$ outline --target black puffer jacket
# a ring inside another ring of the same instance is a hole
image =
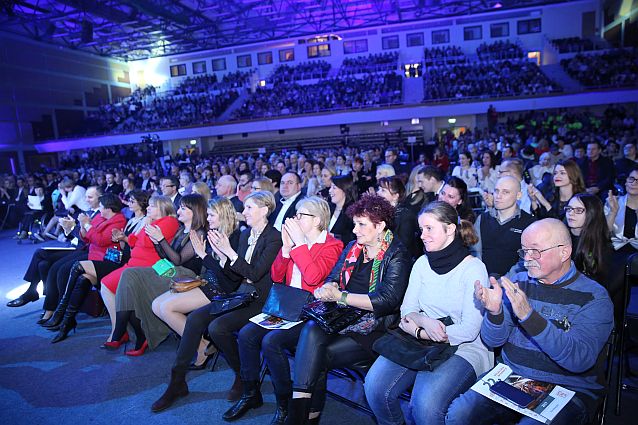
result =
[[[395,236],[387,251],[380,265],[379,274],[375,290],[368,294],[372,305],[376,320],[376,329],[384,330],[397,320],[400,314],[400,308],[407,287],[412,265],[411,255],[401,241]],[[325,282],[339,282],[341,272],[346,256],[357,240],[348,244]]]

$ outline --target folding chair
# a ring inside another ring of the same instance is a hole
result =
[[[631,291],[631,277],[638,277],[638,253],[630,255],[626,264],[623,292],[623,303],[622,322],[619,331],[619,358],[616,385],[616,403],[615,414],[620,416],[622,390],[638,390],[637,388],[623,383],[625,372],[625,367],[628,367],[628,358],[625,352],[625,343],[627,336],[629,320],[634,320],[638,318],[635,314],[628,314],[627,310]]]

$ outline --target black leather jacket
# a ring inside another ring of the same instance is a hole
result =
[[[376,329],[385,330],[398,319],[403,298],[407,288],[412,265],[411,255],[401,241],[395,236],[387,251],[380,265],[379,274],[375,290],[368,294],[372,305],[376,320]],[[347,254],[356,240],[346,246],[332,271],[325,282],[339,282],[342,268]]]

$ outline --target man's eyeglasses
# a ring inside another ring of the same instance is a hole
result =
[[[251,189],[255,191],[259,191],[262,189],[258,186],[251,186]]]
[[[633,184],[637,182],[638,180],[637,178],[631,177],[627,177],[626,182],[628,184]]]
[[[586,211],[585,208],[581,207],[570,207],[568,206],[564,208],[565,213],[568,214],[572,212],[578,215],[580,215],[584,213]]]
[[[295,218],[299,220],[304,216],[312,217],[316,217],[314,215],[306,213],[301,213],[297,212],[295,215]]]
[[[521,249],[517,250],[517,253],[521,259],[525,260],[526,254],[530,258],[534,260],[536,260],[540,259],[543,252],[559,247],[563,247],[564,245],[563,244],[559,244],[545,249],[540,250],[536,249]]]

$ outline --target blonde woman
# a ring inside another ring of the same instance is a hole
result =
[[[128,262],[122,267],[110,273],[103,278],[100,292],[109,313],[114,330],[116,316],[115,295],[122,273],[127,269],[133,267],[150,267],[160,259],[154,244],[148,233],[154,231],[160,231],[171,243],[179,227],[174,207],[170,198],[161,195],[151,196],[147,210],[147,223],[136,232],[128,235],[128,243],[131,248],[131,256]],[[128,340],[129,335],[125,334],[120,340],[110,342],[115,349]]]

